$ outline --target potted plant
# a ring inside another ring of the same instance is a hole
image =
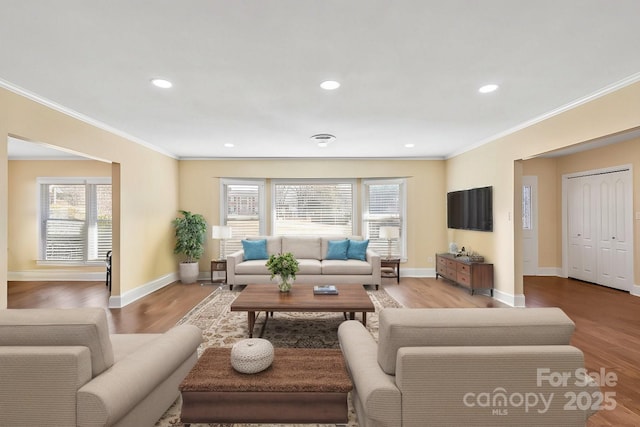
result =
[[[288,252],[287,253],[275,255],[271,255],[266,263],[266,267],[271,273],[271,280],[276,276],[279,276],[278,285],[281,292],[286,292],[290,291],[293,282],[299,269],[299,264],[292,253]]]
[[[182,283],[187,284],[196,282],[199,274],[199,265],[198,261],[202,255],[204,251],[205,234],[207,229],[207,225],[203,216],[199,214],[194,214],[188,211],[181,210],[182,217],[175,218],[172,223],[175,228],[176,243],[174,251],[175,254],[182,254],[184,257],[184,261],[180,263],[180,279]]]

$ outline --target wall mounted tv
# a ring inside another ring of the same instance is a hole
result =
[[[493,231],[492,204],[492,187],[475,188],[467,190],[455,191],[447,193],[447,212],[448,228],[481,231]]]

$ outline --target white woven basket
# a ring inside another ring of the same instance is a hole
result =
[[[249,374],[260,372],[266,369],[272,364],[274,356],[274,350],[273,346],[268,340],[257,338],[250,338],[238,342],[234,344],[231,350],[231,364],[233,368],[239,372]]]

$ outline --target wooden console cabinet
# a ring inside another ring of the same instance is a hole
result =
[[[469,261],[465,258],[457,257],[454,254],[445,253],[441,254],[436,254],[436,280],[439,276],[452,281],[468,289],[472,296],[477,289],[489,289],[492,296],[493,294],[493,264]]]

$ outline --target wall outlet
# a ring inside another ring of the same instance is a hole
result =
[[[433,259],[434,261],[433,256],[432,258],[431,256],[427,258],[427,260],[429,263],[433,263]]]

